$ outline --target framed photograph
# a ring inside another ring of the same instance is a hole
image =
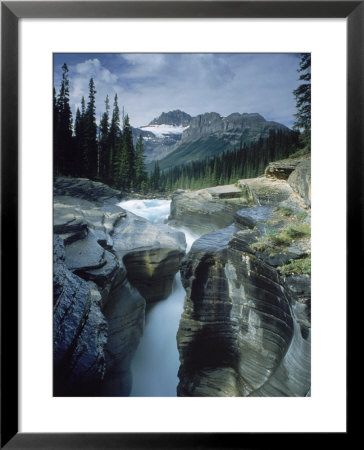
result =
[[[1,446],[7,448],[216,448],[262,446],[263,440],[334,433],[339,440],[347,438],[347,302],[360,277],[352,255],[353,237],[362,235],[363,105],[363,33],[364,7],[362,2],[187,1],[15,2],[1,3],[1,137],[2,141],[1,340]]]

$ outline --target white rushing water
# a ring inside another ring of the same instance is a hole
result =
[[[182,313],[185,294],[181,281],[179,271],[175,277],[171,295],[166,299],[147,306],[145,328],[142,338],[132,362],[131,367],[133,378],[133,386],[130,396],[144,396],[148,397],[161,396],[165,397],[176,396],[176,390],[178,382],[177,374],[179,366],[179,358],[176,338],[180,317]],[[119,203],[119,206],[154,223],[165,223],[170,213],[170,200],[130,200]],[[173,229],[184,232],[187,244],[187,251],[191,249],[192,243],[199,237],[183,227],[173,227]]]

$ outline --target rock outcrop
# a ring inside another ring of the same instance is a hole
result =
[[[144,329],[146,301],[156,301],[168,296],[172,288],[173,279],[186,248],[184,235],[163,225],[154,225],[116,206],[114,193],[99,183],[76,179],[55,179],[55,191],[62,194],[54,196],[54,232],[55,236],[54,253],[54,389],[55,395],[67,396],[80,395],[124,396],[129,394],[131,387],[130,364]],[[87,186],[85,193],[81,186]]]
[[[293,190],[288,182],[280,177],[274,179],[270,176],[249,180],[241,180],[238,185],[248,189],[256,204],[241,207],[230,225],[203,236],[194,243],[190,252],[183,260],[181,266],[181,277],[186,293],[185,302],[177,337],[180,361],[178,396],[310,396],[310,276],[307,267],[310,263],[309,209],[304,199]]]
[[[296,169],[289,175],[288,182],[291,187],[296,192],[302,197],[308,206],[312,205],[311,204],[311,163],[310,159],[306,159],[301,161],[296,167]]]
[[[288,130],[285,126],[276,122],[266,121],[260,114],[254,113],[245,113],[241,114],[237,112],[224,117],[215,112],[198,115],[192,119],[189,128],[185,130],[182,136],[182,142],[197,140],[206,136],[216,135],[220,136],[224,135],[229,136],[229,139],[237,143],[243,139],[243,142],[251,142],[255,141],[260,137],[264,138],[269,136],[269,130]]]
[[[121,192],[110,187],[100,182],[96,182],[85,178],[76,178],[56,177],[53,185],[54,195],[64,195],[84,199],[102,204],[105,202],[114,203],[118,200],[121,200],[122,196]]]
[[[302,156],[297,158],[290,158],[269,163],[265,170],[265,177],[272,178],[286,180],[288,179],[290,175],[302,161]]]
[[[87,395],[98,390],[106,371],[105,352],[108,331],[106,321],[101,311],[100,305],[101,295],[96,291],[84,280],[68,270],[65,261],[65,251],[62,238],[55,237],[54,242],[54,320],[53,324],[54,336],[53,354],[54,358],[54,396],[75,395],[80,396]]]
[[[185,226],[198,234],[204,234],[230,225],[234,220],[235,213],[241,208],[241,204],[230,203],[227,199],[235,199],[240,196],[241,190],[232,185],[224,189],[213,188],[203,189],[195,191],[188,191],[178,190],[172,196],[170,218],[177,226]]]

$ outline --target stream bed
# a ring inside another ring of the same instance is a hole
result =
[[[133,381],[130,396],[145,397],[175,397],[178,381],[179,357],[176,337],[183,308],[185,293],[181,281],[179,271],[174,279],[172,292],[169,297],[162,301],[147,305],[145,327],[143,335],[133,359],[131,366]],[[154,223],[167,223],[170,212],[170,200],[152,199],[154,200],[130,200],[119,203],[119,206]],[[199,236],[192,233],[185,227],[170,227],[177,231],[181,231],[185,234],[188,253],[193,243]]]

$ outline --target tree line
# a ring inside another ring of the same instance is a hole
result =
[[[174,167],[164,172],[160,173],[158,165],[158,161],[156,161],[153,174],[155,179],[154,183],[158,185],[160,190],[165,191],[172,191],[178,188],[185,189],[198,189],[220,185],[232,184],[240,179],[247,178],[253,178],[262,175],[268,163],[277,160],[287,158],[298,150],[300,133],[295,131],[284,132],[281,130],[271,130],[267,139],[261,138],[257,141],[249,144],[245,144],[232,151],[225,152],[212,158],[209,158]]]
[[[81,109],[77,108],[74,123],[70,106],[68,68],[66,63],[62,67],[62,77],[58,95],[54,88],[53,103],[53,126],[54,172],[56,176],[61,175],[87,178],[101,181],[119,190],[142,192],[170,192],[177,188],[192,189],[235,183],[238,179],[255,177],[263,174],[266,166],[270,162],[288,157],[301,146],[310,147],[311,119],[311,54],[302,54],[298,71],[303,82],[293,93],[296,98],[297,113],[293,132],[271,131],[267,139],[261,138],[256,142],[223,153],[214,157],[177,166],[162,172],[156,160],[152,172],[148,175],[144,161],[143,139],[141,135],[134,146],[132,129],[128,115],[120,114],[117,95],[114,96],[112,112],[108,95],[105,100],[105,110],[97,128],[95,100],[96,90],[93,78],[89,80],[89,92],[87,104],[83,96],[81,100]]]
[[[98,128],[96,124],[96,113],[95,100],[96,90],[93,78],[89,80],[89,92],[87,104],[83,96],[81,100],[81,109],[77,108],[75,119],[73,123],[69,94],[69,81],[67,64],[63,64],[62,69],[62,78],[58,96],[54,88],[53,101],[53,136],[54,158],[54,172],[56,176],[61,175],[87,178],[101,181],[120,190],[146,191],[150,186],[144,160],[143,140],[141,135],[134,146],[132,129],[129,116],[123,114],[121,120],[117,94],[114,98],[112,112],[110,113],[110,101],[108,95],[105,100],[105,111],[102,116]]]

